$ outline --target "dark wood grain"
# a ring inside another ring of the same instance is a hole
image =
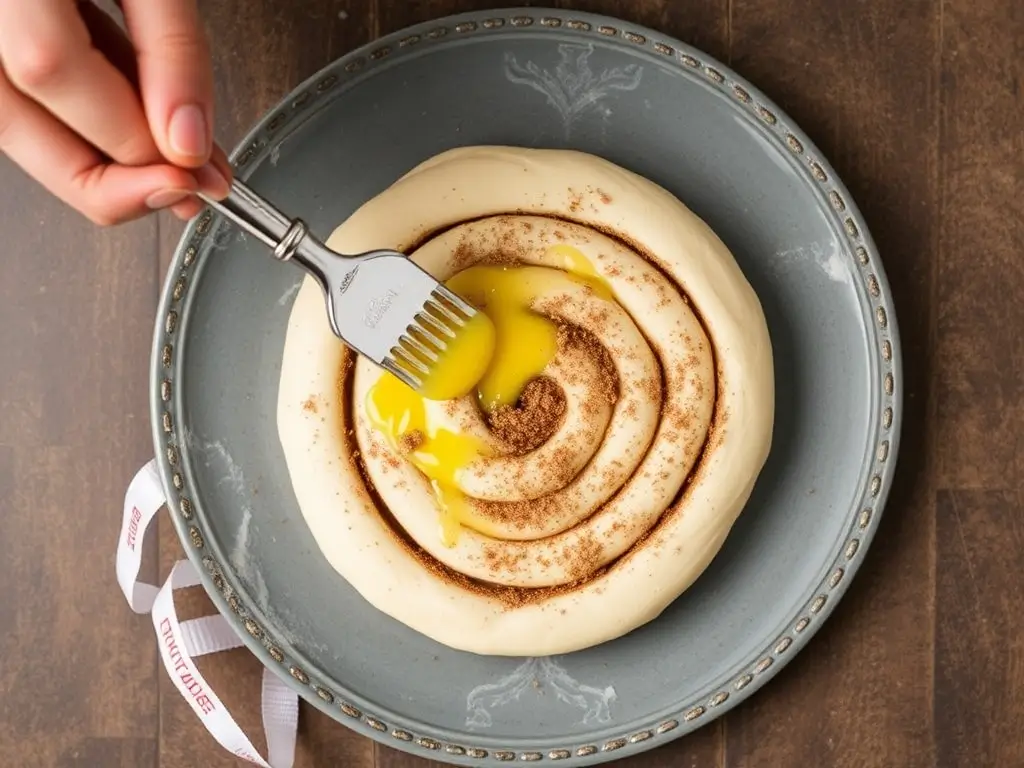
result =
[[[0,229],[6,242],[0,265],[0,586],[0,764],[15,766],[155,766],[157,761],[156,649],[152,642],[152,626],[132,615],[115,585],[111,553],[119,535],[121,495],[134,470],[153,454],[148,423],[146,368],[156,293],[155,224],[151,220],[108,231],[99,230],[52,199],[0,157]]]
[[[1019,661],[1024,653],[1024,622],[1019,606],[1024,605],[1024,580],[1007,577],[1019,567],[1019,554],[1024,546],[1024,522],[1020,514],[1022,499],[1019,490],[943,490],[938,493],[937,520],[939,562],[936,638],[935,695],[937,765],[1018,765],[1024,752],[1024,731],[1020,727],[1020,713],[1024,712],[1024,671]]]
[[[906,395],[899,478],[881,528],[862,569],[840,607],[807,649],[749,704],[727,717],[727,765],[731,768],[818,765],[867,767],[934,765],[931,674],[934,597],[934,539],[933,436],[928,416],[932,390],[929,374],[934,354],[932,337],[937,207],[939,4],[928,0],[875,0],[869,3],[822,3],[815,0],[733,0],[732,64],[769,94],[806,130],[833,164],[858,203],[879,246],[895,294],[905,354]]]
[[[937,299],[939,347],[936,376],[939,389],[937,427],[940,435],[939,480],[944,486],[981,489],[1006,487],[1024,471],[1024,453],[1019,435],[1024,411],[1024,345],[1016,332],[1024,318],[1021,296],[1024,286],[1020,255],[1024,239],[1024,203],[1019,196],[1024,174],[1021,158],[1022,138],[1021,56],[1024,51],[1024,10],[1013,0],[988,0],[982,3],[948,0],[944,5],[942,76],[943,85],[942,132],[942,215],[940,223],[940,287]]]
[[[906,418],[897,482],[878,536],[846,598],[811,644],[751,701],[693,735],[620,764],[629,768],[774,768],[781,766],[940,768],[1024,765],[1024,587],[1021,579],[1024,397],[1024,273],[1020,268],[1024,237],[1024,98],[1024,9],[1017,0],[864,0],[852,4],[805,0],[594,0],[508,3],[496,0],[207,0],[202,3],[214,52],[218,102],[217,137],[230,148],[265,110],[318,68],[371,37],[451,12],[517,5],[550,5],[615,15],[672,34],[731,64],[779,103],[825,152],[860,205],[882,253],[897,301],[905,354]],[[150,455],[146,378],[159,281],[182,228],[165,216],[102,232],[57,203],[5,161],[0,161],[0,227],[7,245],[0,261],[0,521],[0,764],[18,766],[213,768],[240,765],[216,746],[157,666],[151,622],[128,611],[114,581],[110,553],[117,534],[121,493],[132,473]],[[427,768],[442,765],[376,745],[303,704],[296,767]],[[243,650],[203,658],[202,668],[257,745],[262,744],[257,703],[261,667]],[[182,554],[169,525],[160,526],[160,575]],[[212,610],[202,591],[194,590],[178,603],[184,616]]]
[[[937,442],[936,481],[938,489],[936,516],[935,731],[937,765],[1019,765],[1024,757],[1024,731],[1019,726],[1024,708],[1024,613],[1024,583],[1019,575],[1020,552],[1024,546],[1024,519],[1021,515],[1022,459],[1021,425],[1024,414],[1024,345],[1018,332],[1024,323],[1024,278],[1020,258],[1024,237],[1024,204],[1019,196],[1024,180],[1021,85],[1024,44],[1024,9],[1012,0],[948,1],[943,6],[940,233],[937,298],[936,421]]]

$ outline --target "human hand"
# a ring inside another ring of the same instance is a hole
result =
[[[169,208],[181,218],[191,218],[202,208],[194,193],[201,191],[217,199],[225,197],[232,171],[222,150],[213,143],[212,74],[208,49],[195,0],[120,0],[130,40],[111,17],[87,0],[0,0],[0,150],[52,193],[101,226],[132,220],[156,209]]]

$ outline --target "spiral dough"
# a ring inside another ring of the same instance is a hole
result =
[[[400,249],[440,280],[482,264],[558,266],[551,255],[566,248],[583,255],[610,294],[579,281],[555,280],[533,298],[532,310],[559,324],[558,351],[541,376],[561,415],[532,446],[515,445],[493,430],[472,397],[428,405],[432,422],[476,438],[490,449],[457,475],[474,523],[450,543],[439,537],[437,503],[429,481],[371,425],[365,402],[381,371],[340,344],[328,326],[320,288],[307,277],[293,307],[285,344],[278,409],[279,432],[295,494],[305,519],[326,559],[371,605],[449,647],[484,654],[527,656],[572,652],[622,635],[654,618],[693,582],[716,554],[748,498],[770,448],[774,413],[772,348],[760,303],[726,247],[702,221],[661,187],[597,157],[572,151],[473,146],[444,153],[425,162],[355,212],[327,241],[335,251],[354,253],[383,247]]]

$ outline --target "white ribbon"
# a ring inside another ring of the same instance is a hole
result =
[[[156,460],[151,460],[132,479],[125,496],[121,531],[117,549],[116,568],[118,582],[132,610],[140,614],[149,613],[157,594],[158,587],[138,581],[142,560],[142,546],[145,535],[156,514],[165,503],[165,497],[156,468]]]
[[[151,461],[138,472],[126,492],[122,525],[116,560],[118,582],[132,610],[138,613],[151,612],[164,666],[174,684],[215,740],[228,751],[262,768],[293,768],[297,733],[298,697],[284,682],[264,667],[262,683],[262,719],[267,741],[268,760],[263,759],[200,673],[194,658],[240,647],[244,644],[226,619],[220,614],[179,622],[173,600],[173,591],[200,585],[199,575],[189,560],[177,561],[162,588],[138,580],[142,557],[142,542],[157,512],[166,503],[155,462]]]

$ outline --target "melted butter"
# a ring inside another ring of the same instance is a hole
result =
[[[461,526],[467,525],[486,533],[486,523],[477,517],[456,484],[458,472],[480,457],[487,455],[486,446],[474,438],[456,433],[440,427],[429,419],[424,397],[390,374],[385,372],[367,395],[367,412],[373,426],[386,437],[394,449],[404,453],[409,461],[430,480],[440,512],[441,539],[447,547],[455,546]],[[418,435],[416,448],[405,452],[401,446],[403,440]]]
[[[554,323],[531,310],[532,300],[553,281],[563,277],[556,270],[540,267],[518,267],[476,266],[455,275],[447,284],[452,290],[479,308],[491,318],[495,328],[495,342],[494,353],[489,366],[476,386],[481,406],[489,412],[502,405],[514,403],[529,380],[539,375],[553,358],[557,350],[557,329]]]
[[[545,255],[556,267],[524,266],[478,266],[469,268],[453,276],[447,284],[452,290],[481,309],[493,322],[495,330],[494,352],[489,366],[476,386],[481,406],[489,412],[502,405],[515,403],[527,383],[543,371],[557,351],[557,326],[551,320],[532,311],[533,301],[546,290],[566,281],[585,284],[606,300],[612,298],[611,288],[580,250],[568,245],[560,244],[549,248]]]
[[[554,262],[557,267],[579,278],[598,293],[603,298],[609,300],[613,299],[613,292],[609,283],[597,272],[592,263],[578,248],[564,244],[560,244],[550,247],[545,255],[547,260]]]
[[[456,399],[471,392],[485,373],[495,350],[495,328],[489,317],[479,312],[466,322],[434,362],[423,360],[431,369],[420,389],[423,397],[432,400],[445,400]]]
[[[481,407],[489,412],[500,406],[516,403],[525,385],[542,373],[557,352],[557,326],[553,321],[534,312],[531,305],[540,294],[564,281],[585,284],[603,298],[611,299],[611,289],[582,252],[570,245],[555,245],[545,255],[558,267],[520,266],[475,266],[458,273],[446,282],[449,288],[480,310],[476,317],[483,319],[474,326],[472,321],[461,331],[428,377],[423,393],[417,393],[388,373],[383,374],[368,394],[367,411],[373,425],[431,481],[440,515],[440,536],[445,546],[453,547],[463,526],[488,534],[488,525],[476,515],[457,485],[458,472],[487,454],[486,446],[477,439],[450,431],[431,421],[424,399],[455,399],[476,390]],[[401,451],[401,443],[418,432],[418,443],[413,451]]]

